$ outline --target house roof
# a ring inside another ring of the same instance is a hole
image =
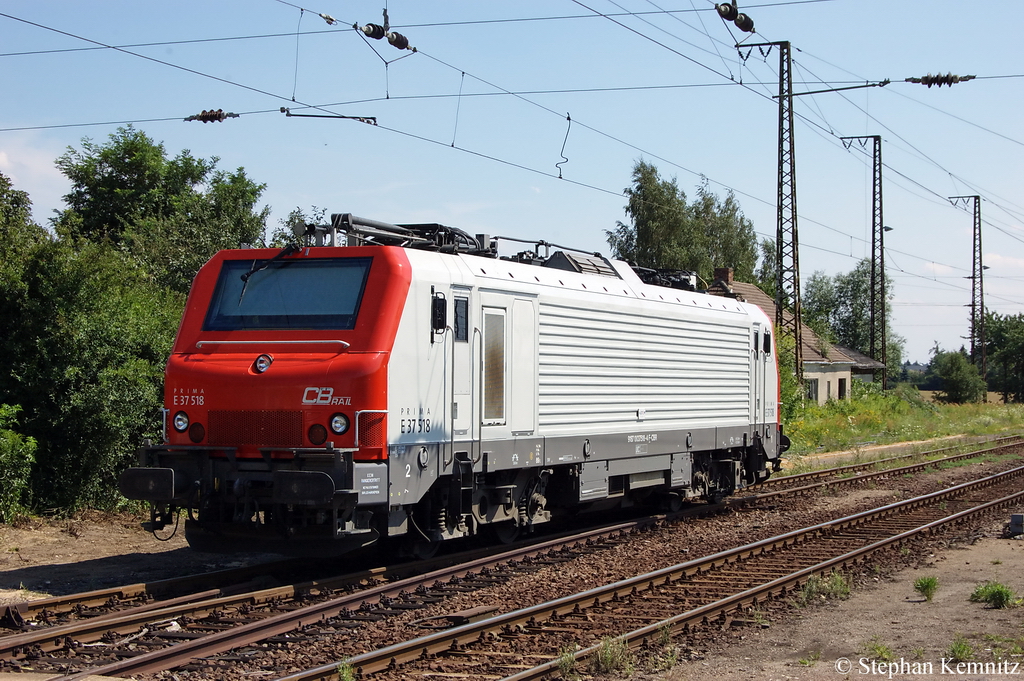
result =
[[[842,347],[838,347],[839,350],[855,362],[852,368],[861,371],[871,371],[885,368],[885,364],[879,361],[874,359],[869,356],[851,348]]]
[[[776,318],[776,302],[756,285],[732,280],[732,270],[717,269],[715,281],[707,290],[709,294],[735,298],[741,301],[751,303],[759,307],[773,322]],[[847,364],[855,366],[859,363],[845,351],[824,341],[809,327],[803,325],[801,330],[802,344],[802,357],[805,364]],[[784,310],[784,319],[792,319],[790,311]]]

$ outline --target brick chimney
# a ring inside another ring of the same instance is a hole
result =
[[[714,279],[717,281],[721,281],[726,284],[726,286],[731,288],[731,284],[733,283],[733,268],[727,267],[722,268],[714,268]]]

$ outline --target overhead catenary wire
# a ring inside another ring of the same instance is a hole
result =
[[[698,177],[707,177],[703,174],[683,166],[659,155],[645,150],[622,139],[599,130],[588,125],[577,122],[578,124],[590,130],[607,138],[629,147],[641,153],[669,164],[679,169],[692,174]],[[175,68],[179,68],[185,71],[257,92],[271,96],[278,99],[290,99],[285,96],[263,91],[256,88],[207,74],[166,62],[125,50],[120,50],[130,55],[157,62]],[[524,101],[541,108],[555,115],[560,115],[552,109],[539,104],[527,98],[505,89],[480,78],[473,76],[473,77],[489,86],[500,90],[505,93],[518,97]],[[755,196],[737,189],[733,188],[726,184],[708,177],[709,180],[738,194],[763,203],[766,205],[774,205],[769,201]],[[61,33],[112,49],[117,49],[117,48],[69,33],[30,22],[26,22],[34,25]],[[340,105],[341,104],[315,105],[302,103],[303,106],[321,110],[333,116],[334,112],[330,111],[327,107]],[[846,233],[814,220],[808,220],[813,224],[817,224],[825,228],[847,236],[851,236]],[[452,69],[457,68],[424,52],[420,51],[419,54],[422,54]],[[501,160],[493,156],[485,154],[479,154],[480,156],[494,160]],[[520,164],[509,163],[511,165],[526,168]],[[611,192],[617,195],[621,195],[621,192]],[[476,153],[469,150],[463,150],[469,153]],[[0,16],[8,16],[1,13]],[[392,127],[387,129],[394,130]]]
[[[692,173],[696,175],[700,175],[694,171],[684,168],[673,163],[674,166],[682,168],[682,169]],[[326,106],[330,106],[329,105],[307,105],[315,108]],[[728,188],[728,185],[725,185],[725,184],[718,181],[715,181],[715,183]],[[750,196],[750,195],[743,192],[736,192],[738,193],[745,196]],[[613,136],[609,136],[610,139],[618,139]],[[645,152],[653,157],[656,155],[650,154],[648,153],[650,152]],[[620,192],[613,192],[617,195],[620,195]],[[134,55],[137,56],[142,56],[143,58],[147,58],[143,55]],[[172,120],[178,120],[177,116]],[[271,94],[273,97],[273,93],[264,93],[267,94]],[[245,86],[240,84],[236,84],[245,87],[247,86]],[[170,64],[167,65],[174,66],[176,65]],[[635,148],[639,150],[639,148],[637,147],[632,147]],[[231,82],[226,80],[223,82]],[[258,89],[254,90],[259,92],[259,90]],[[666,160],[667,162],[667,159],[659,159],[662,160]],[[152,119],[155,120],[161,120],[159,119]],[[730,187],[730,190],[734,191],[736,190],[732,190]],[[207,75],[205,74],[199,74],[202,75]],[[223,79],[218,79],[221,80],[225,80]],[[288,4],[290,3],[286,3],[284,4]],[[109,49],[112,49],[112,45],[111,48]],[[621,140],[617,140],[620,141],[621,143]],[[160,60],[155,60],[158,61]],[[769,202],[764,202],[767,203]],[[813,220],[812,223],[814,222]]]

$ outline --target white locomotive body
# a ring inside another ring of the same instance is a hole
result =
[[[197,274],[167,370],[166,409],[170,425],[164,443],[142,448],[142,465],[121,475],[123,494],[152,502],[152,528],[163,527],[178,509],[187,510],[186,534],[193,545],[209,550],[268,550],[286,553],[335,554],[391,537],[421,553],[446,540],[491,531],[504,540],[558,516],[600,509],[645,505],[674,509],[690,498],[714,500],[767,478],[788,445],[779,425],[779,378],[771,322],[753,305],[682,288],[647,284],[625,263],[558,250],[544,259],[535,251],[500,260],[491,241],[437,225],[393,226],[344,214],[332,216],[332,228],[310,228],[320,246],[221,252]],[[342,231],[353,246],[335,246]]]
[[[411,251],[410,302],[437,299],[446,311],[444,329],[432,329],[430,304],[408,304],[403,314],[389,366],[388,461],[392,526],[403,532],[406,516],[427,499],[426,509],[444,508],[465,522],[432,525],[433,539],[468,532],[473,523],[509,522],[523,527],[548,518],[552,512],[658,501],[667,508],[694,497],[716,498],[767,478],[783,447],[778,420],[779,379],[770,321],[757,306],[702,293],[644,284],[627,264],[558,254],[559,258],[591,266],[588,273],[469,255]],[[452,498],[452,485],[437,485],[444,478],[457,478],[456,488],[469,492],[467,503]],[[426,513],[414,521],[421,532],[432,517]],[[430,500],[431,489],[443,497]]]

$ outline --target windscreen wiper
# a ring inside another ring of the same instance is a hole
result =
[[[302,249],[297,244],[291,243],[282,248],[280,252],[268,260],[259,265],[254,261],[252,268],[240,277],[243,282],[243,286],[239,297],[238,306],[240,306],[244,297],[249,280],[252,275],[267,268],[273,263],[294,253]]]

